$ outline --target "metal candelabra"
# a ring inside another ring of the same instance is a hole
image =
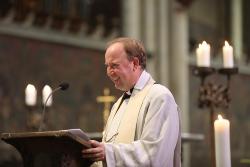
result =
[[[230,83],[231,76],[238,73],[238,69],[237,67],[229,68],[222,68],[218,69],[211,67],[200,67],[196,66],[193,70],[193,74],[198,77],[199,77],[201,81],[200,85],[199,90],[198,104],[199,108],[208,108],[210,112],[210,120],[209,124],[210,128],[210,136],[211,148],[210,152],[211,160],[211,167],[215,167],[216,166],[215,155],[215,144],[214,131],[215,109],[221,107],[228,108],[230,101],[231,100],[229,95]],[[227,81],[225,85],[219,84],[218,83],[206,82],[208,76],[212,75],[213,74],[220,74],[226,77]]]

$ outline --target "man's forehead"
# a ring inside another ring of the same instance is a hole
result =
[[[127,57],[126,53],[123,48],[119,47],[111,47],[113,48],[108,48],[105,54],[105,60],[121,59],[127,58]]]
[[[118,42],[116,43],[115,43],[111,45],[107,48],[107,52],[120,52],[124,51],[124,47],[122,43]]]
[[[109,56],[105,56],[105,64],[110,64],[113,63],[111,64],[118,63],[122,60],[122,57],[119,55],[111,55]]]

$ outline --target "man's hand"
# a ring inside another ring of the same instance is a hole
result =
[[[88,158],[92,160],[93,161],[101,161],[105,160],[105,149],[104,144],[94,140],[90,140],[90,145],[91,143],[92,148],[87,149],[83,149],[82,152],[82,157],[84,158]]]

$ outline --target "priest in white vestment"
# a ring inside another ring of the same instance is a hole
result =
[[[96,162],[91,166],[126,167],[181,167],[181,155],[180,120],[178,107],[171,92],[166,87],[155,82],[149,73],[145,71],[146,65],[146,54],[143,45],[137,40],[129,38],[119,38],[110,42],[105,53],[105,62],[107,69],[107,74],[114,84],[116,88],[125,92],[113,106],[108,120],[106,126],[103,138],[103,142],[91,141],[92,148],[83,150],[83,158],[89,158]]]

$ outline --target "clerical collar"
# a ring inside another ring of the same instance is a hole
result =
[[[125,92],[126,94],[131,95],[133,91],[134,87],[133,86],[130,90]]]
[[[140,76],[134,87],[133,87],[128,91],[124,92],[123,98],[126,99],[131,97],[129,96],[131,96],[134,89],[140,90],[143,89],[143,88],[146,84],[150,77],[150,74],[148,73],[144,70]]]
[[[144,87],[148,81],[150,77],[150,74],[145,71],[147,70],[144,70],[140,76],[134,87],[134,89],[140,90],[144,88]]]
[[[129,99],[134,89],[140,90],[143,89],[143,88],[146,84],[150,78],[150,74],[148,73],[144,70],[138,80],[134,87],[128,91],[123,94],[121,101],[117,109],[118,110],[125,99]]]

